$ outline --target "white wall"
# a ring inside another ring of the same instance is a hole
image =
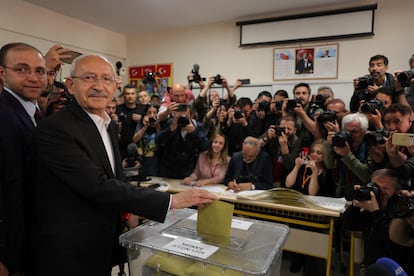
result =
[[[263,84],[265,88],[273,84],[273,89],[282,88],[286,89],[290,92],[293,84],[300,81],[284,82],[273,82],[273,48],[279,46],[271,46],[251,48],[239,48],[239,29],[234,22],[225,22],[219,24],[207,25],[164,32],[147,34],[139,36],[131,36],[127,38],[127,53],[130,66],[160,63],[173,63],[173,78],[175,82],[184,82],[194,63],[200,64],[200,73],[204,76],[211,76],[219,73],[225,76],[232,83],[238,78],[250,78],[253,84]],[[412,30],[412,12],[414,8],[414,0],[378,0],[378,8],[375,13],[374,29],[375,35],[371,37],[334,40],[320,43],[294,44],[282,45],[278,47],[294,47],[319,44],[339,43],[338,79],[326,81],[327,85],[331,84],[335,91],[335,95],[348,102],[352,92],[352,79],[366,74],[370,57],[376,54],[384,54],[390,59],[389,71],[408,68],[408,60],[414,52]],[[248,95],[254,98],[261,89],[255,88],[237,91],[240,96]],[[323,81],[309,81],[314,92]]]
[[[54,45],[58,43],[82,53],[97,53],[105,55],[113,63],[120,61],[126,64],[126,37],[122,35],[83,22],[42,8],[20,0],[1,0],[0,9],[0,46],[10,42],[25,42],[34,46],[44,53]],[[63,69],[63,77],[66,77],[68,67],[66,64]]]

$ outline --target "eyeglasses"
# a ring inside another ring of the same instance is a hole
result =
[[[30,75],[33,71],[34,72],[37,78],[43,78],[46,74],[46,69],[42,67],[38,67],[33,70],[28,66],[19,66],[13,67],[3,66],[3,67],[11,70],[18,74],[18,75],[26,77]]]
[[[115,81],[116,80],[112,77],[108,76],[104,76],[101,78],[99,78],[95,75],[85,75],[83,76],[73,76],[70,78],[75,79],[79,79],[85,83],[96,84],[99,82],[97,81],[102,81],[103,85],[110,85],[114,83]]]

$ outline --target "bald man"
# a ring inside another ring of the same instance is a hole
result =
[[[166,121],[172,113],[172,112],[177,110],[179,104],[189,104],[194,100],[194,96],[191,91],[192,90],[186,89],[184,85],[180,83],[177,83],[173,85],[173,86],[170,94],[166,94],[162,102],[158,115],[161,122]]]

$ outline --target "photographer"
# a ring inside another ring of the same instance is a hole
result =
[[[167,123],[167,127],[161,130],[156,137],[156,142],[159,147],[161,147],[162,153],[160,157],[160,162],[159,175],[165,177],[176,178],[183,179],[192,173],[195,166],[199,152],[207,150],[209,143],[202,124],[193,119],[192,115],[192,111],[189,105],[179,105],[172,113],[172,118],[169,119]]]
[[[159,106],[155,105],[151,103],[145,105],[143,116],[137,126],[133,137],[132,142],[137,144],[137,151],[141,159],[142,168],[141,171],[141,176],[158,176],[159,164],[159,154],[156,142],[156,137],[159,132],[161,128],[157,117]]]
[[[301,140],[295,135],[296,131],[295,118],[290,115],[286,115],[281,120],[279,126],[271,125],[265,134],[260,137],[262,144],[263,150],[269,153],[273,161],[273,179],[276,184],[276,186],[285,187],[286,174],[291,171],[295,164],[295,158],[299,156],[302,144]]]
[[[199,94],[196,98],[194,102],[194,107],[197,113],[199,122],[203,120],[206,115],[211,116],[216,112],[218,107],[222,104],[219,103],[222,101],[226,101],[227,106],[231,106],[235,104],[236,100],[233,90],[229,86],[226,78],[218,74],[215,76],[209,77],[207,84],[202,89]],[[225,96],[224,94],[221,100],[220,98],[219,92],[215,90],[211,90],[211,87],[215,84],[221,85],[223,89],[224,89],[228,92]],[[210,90],[209,97],[206,96]]]
[[[192,102],[194,98],[194,96],[190,90],[185,88],[184,84],[179,83],[175,83],[172,88],[170,93],[165,95],[163,99],[158,113],[158,117],[161,123],[167,121],[172,113],[178,108],[179,104],[188,104]]]
[[[359,108],[361,100],[367,101],[371,99],[375,98],[376,91],[381,87],[388,87],[392,93],[396,95],[396,101],[399,102],[400,100],[399,98],[404,94],[399,91],[397,94],[394,82],[394,76],[391,74],[386,72],[388,69],[388,58],[383,55],[375,55],[370,58],[368,72],[369,70],[369,75],[364,76],[354,80],[354,92],[350,102],[350,108],[351,112],[357,112]]]
[[[364,136],[368,128],[368,120],[365,114],[359,113],[351,113],[344,116],[342,120],[342,130],[337,132],[332,131],[328,132],[328,141],[332,146],[334,151],[340,160],[337,164],[338,170],[338,180],[337,196],[344,196],[348,199],[352,199],[353,185],[363,185],[369,181],[372,171],[370,164],[371,162],[366,143],[364,141]]]
[[[258,94],[253,107],[253,111],[248,118],[248,122],[249,134],[254,137],[258,137],[264,133],[272,122],[270,121],[271,117],[270,108],[270,104],[272,100],[272,96],[270,92],[266,91],[262,91]]]
[[[394,194],[399,192],[400,188],[398,180],[398,175],[393,171],[389,169],[380,169],[373,172],[371,179],[371,183],[367,186],[356,185],[352,206],[348,207],[343,216],[344,229],[354,231],[362,231],[364,246],[364,257],[363,264],[367,266],[374,263],[379,257],[387,257],[392,259],[404,266],[407,264],[407,250],[391,241],[389,237],[389,228],[391,220],[386,211],[388,199]]]
[[[252,111],[252,101],[248,98],[243,97],[238,99],[235,106],[229,108],[228,111],[227,127],[223,129],[225,129],[225,133],[228,139],[229,143],[228,151],[230,156],[234,153],[241,150],[244,139],[249,135],[248,122],[247,118],[248,118]]]
[[[132,142],[132,138],[135,132],[135,129],[138,121],[141,119],[143,110],[140,110],[137,104],[137,91],[135,86],[129,84],[125,86],[124,85],[122,94],[124,99],[124,103],[117,106],[116,113],[118,118],[118,122],[121,124],[120,133],[120,139],[119,144],[120,146],[121,156],[123,159],[127,157],[127,146]]]

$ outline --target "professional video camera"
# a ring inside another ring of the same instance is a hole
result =
[[[361,105],[361,112],[366,114],[367,113],[377,114],[375,110],[379,110],[381,113],[384,107],[384,103],[381,101],[377,99],[371,99]]]
[[[200,83],[198,82],[202,81],[206,81],[206,78],[202,78],[199,72],[200,67],[199,66],[198,64],[194,64],[193,66],[193,70],[192,68],[191,72],[193,76],[192,79],[189,79],[190,82]]]
[[[297,107],[298,104],[301,104],[301,101],[298,99],[289,99],[287,102],[286,108],[288,112],[289,111],[290,111]]]
[[[379,186],[375,183],[371,183],[371,182],[364,186],[361,186],[360,189],[356,190],[354,190],[353,195],[353,199],[360,201],[366,201],[371,199],[371,195],[370,192],[372,191],[374,193],[378,203],[381,201],[379,200],[381,191]]]
[[[157,72],[154,72],[150,71],[149,73],[148,71],[142,81],[145,85],[148,84],[152,84],[156,83],[156,81],[155,77],[161,75]]]
[[[347,141],[350,146],[352,142],[352,136],[350,132],[346,130],[341,130],[336,133],[335,134],[332,139],[332,145],[336,147],[344,147]]]
[[[398,74],[397,77],[398,82],[400,83],[402,87],[408,87],[412,86],[410,82],[414,77],[414,69],[412,69],[408,71],[404,71]]]
[[[387,212],[390,217],[395,218],[405,218],[410,217],[414,215],[414,196],[412,195],[407,197],[399,194],[394,194],[388,199],[387,206]]]
[[[321,112],[317,118],[317,122],[322,125],[327,122],[332,122],[333,124],[336,120],[336,113],[334,111],[329,110]]]
[[[216,74],[218,75],[214,76],[214,83],[219,84],[217,85],[222,85],[222,81],[221,76],[220,74]]]
[[[369,132],[364,135],[364,137],[363,141],[369,146],[373,146],[386,143],[384,137],[388,138],[390,135],[390,134],[387,130],[383,129],[382,130],[378,130]]]
[[[358,89],[363,90],[365,90],[369,87],[367,86],[371,86],[375,84],[374,79],[375,78],[371,75],[365,75],[365,76],[358,78]]]

